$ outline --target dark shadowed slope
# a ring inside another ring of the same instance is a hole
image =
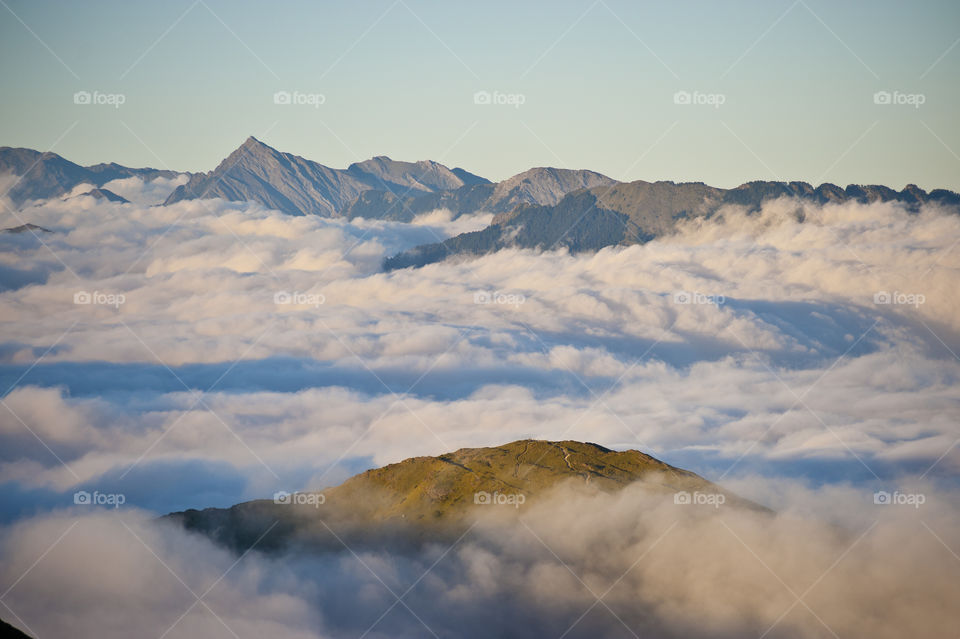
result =
[[[636,181],[595,187],[569,193],[555,205],[521,206],[496,217],[487,229],[455,236],[444,242],[419,246],[385,260],[386,270],[430,264],[454,256],[480,255],[511,247],[546,250],[564,247],[572,252],[593,251],[608,246],[641,243],[672,233],[683,219],[711,217],[725,205],[738,205],[755,212],[765,201],[786,196],[820,204],[849,202],[897,201],[913,208],[927,202],[960,207],[960,194],[941,189],[928,193],[912,184],[899,192],[887,187],[851,185],[844,189],[828,183],[816,188],[804,182],[751,182],[732,189],[720,189],[700,183],[685,183]]]
[[[0,619],[0,636],[1,636],[7,639],[30,639],[29,635],[25,634],[15,627]]]

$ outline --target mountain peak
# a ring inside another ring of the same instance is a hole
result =
[[[295,215],[313,214],[329,217],[336,215],[358,200],[362,193],[372,190],[396,193],[430,194],[457,189],[467,184],[486,183],[484,179],[459,169],[453,170],[432,161],[410,162],[395,161],[384,154],[352,164],[345,170],[331,168],[296,155],[279,151],[250,135],[240,147],[236,149],[211,172],[192,176],[190,181],[174,190],[164,203],[171,204],[186,199],[218,197],[229,201],[255,201],[269,208]]]
[[[280,153],[276,150],[253,136],[249,136],[244,142],[234,153],[241,151],[253,153],[259,155],[266,153],[269,154],[273,154]]]

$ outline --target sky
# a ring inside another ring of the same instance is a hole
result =
[[[210,170],[250,134],[277,148],[338,168],[378,154],[406,160],[432,159],[498,180],[538,165],[590,168],[620,179],[700,181],[727,188],[752,179],[775,179],[960,189],[960,132],[955,115],[960,104],[960,5],[950,1],[839,3],[811,0],[645,3],[610,0],[560,0],[549,3],[486,2],[481,5],[411,0],[354,3],[300,2],[267,3],[205,0],[160,3],[6,1],[0,2],[0,144],[54,151],[82,165],[106,161],[193,171]],[[75,104],[74,93],[90,92],[91,104]],[[276,104],[277,92],[288,92],[296,103]],[[490,104],[475,103],[478,91],[491,95]]]
[[[607,247],[592,253],[508,248],[491,254],[384,273],[385,256],[490,225],[493,215],[430,211],[408,222],[286,215],[257,203],[194,198],[159,207],[187,175],[115,179],[102,186],[126,199],[120,203],[85,195],[94,185],[24,205],[16,215],[42,229],[0,234],[0,614],[35,637],[275,637],[281,639],[436,636],[622,636],[623,631],[668,639],[949,636],[958,626],[960,543],[960,215],[937,203],[766,201],[754,212],[731,204],[709,218],[680,220],[675,232],[640,245]],[[755,178],[959,188],[960,6],[945,2],[550,2],[232,2],[215,0],[61,3],[0,1],[0,144],[55,151],[83,165],[106,161],[194,171],[211,169],[248,136],[336,168],[376,155],[435,160],[498,180],[537,165],[589,168],[623,179],[696,180],[727,188]],[[659,476],[604,496],[563,489],[518,509],[516,522],[487,509],[457,543],[375,547],[349,535],[335,551],[234,554],[157,516],[188,508],[224,507],[282,492],[324,490],[361,471],[411,458],[526,439],[587,441],[646,452],[771,509],[769,513],[664,500]],[[0,209],[13,209],[6,194],[18,178],[0,175]]]

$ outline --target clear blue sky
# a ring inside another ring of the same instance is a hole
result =
[[[0,9],[0,145],[50,149],[83,164],[105,161],[207,171],[251,134],[278,148],[336,167],[378,154],[409,160],[432,158],[497,180],[539,165],[595,169],[618,179],[669,179],[732,186],[754,178],[878,184],[960,188],[960,3],[953,1],[880,1],[772,0],[732,2],[657,2],[572,0],[485,2],[399,0],[343,2],[205,0],[62,2],[1,0]],[[123,106],[73,104],[73,93],[82,90],[124,94]],[[325,96],[322,106],[274,104],[273,93],[284,90]],[[474,104],[477,90],[523,95],[522,106]],[[874,103],[878,90],[906,96],[922,95],[923,105]],[[674,103],[675,92],[686,91],[705,101],[724,100],[721,106]]]

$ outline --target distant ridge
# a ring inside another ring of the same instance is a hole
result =
[[[165,205],[188,199],[219,197],[230,201],[254,201],[292,215],[316,215],[332,217],[358,198],[361,193],[374,189],[404,193],[431,193],[436,191],[459,188],[467,184],[480,184],[486,181],[461,169],[452,170],[436,162],[424,161],[414,163],[395,161],[385,156],[379,156],[363,162],[352,164],[346,170],[334,169],[292,154],[280,152],[251,136],[210,173],[194,175],[188,183],[179,187],[167,198]]]
[[[161,170],[150,168],[130,168],[115,163],[95,165],[84,167],[67,160],[55,153],[22,148],[0,147],[0,175],[11,175],[17,177],[7,194],[13,204],[19,206],[30,200],[65,196],[79,184],[90,184],[96,187],[101,187],[112,180],[137,176],[147,181],[160,177],[172,178],[180,174],[175,171]]]
[[[681,221],[693,218],[709,218],[725,205],[739,205],[750,211],[758,210],[763,202],[780,197],[790,197],[819,204],[849,202],[900,202],[914,210],[927,202],[960,208],[960,194],[942,189],[927,192],[914,185],[909,185],[899,192],[884,186],[849,185],[844,189],[828,183],[816,187],[804,182],[750,182],[732,189],[722,189],[699,183],[649,182],[641,181],[600,186],[572,191],[554,205],[521,205],[495,218],[490,226],[480,231],[458,235],[443,242],[419,246],[389,258],[384,261],[385,270],[420,266],[441,261],[452,256],[478,256],[511,247],[543,250],[564,248],[572,252],[593,251],[609,246],[641,243],[672,233]]]
[[[373,190],[362,193],[360,197],[343,211],[343,215],[348,218],[361,217],[410,221],[417,215],[440,209],[448,210],[456,216],[480,212],[495,213],[506,213],[521,205],[527,204],[554,205],[566,194],[577,189],[616,184],[615,180],[593,171],[537,167],[497,183],[472,184],[450,191],[399,197],[388,191]]]
[[[924,204],[935,204],[960,210],[960,194],[944,189],[924,190],[912,184],[899,191],[882,185],[814,185],[804,182],[752,181],[727,190],[698,182],[642,181],[622,183],[591,170],[535,167],[495,184],[462,168],[449,168],[435,161],[404,162],[380,155],[339,170],[278,150],[251,136],[210,172],[192,174],[168,196],[164,205],[202,197],[251,202],[292,215],[377,219],[404,222],[437,210],[449,211],[452,217],[483,212],[495,216],[488,227],[438,242],[417,246],[383,260],[384,270],[423,266],[451,258],[479,256],[507,248],[542,250],[595,251],[605,247],[643,243],[673,233],[684,220],[709,218],[731,204],[755,213],[768,200],[785,197],[818,204],[853,202],[897,202],[914,211]],[[148,168],[135,170],[111,162],[83,167],[54,154],[2,146],[0,150],[0,175],[11,174],[16,178],[7,195],[16,207],[31,200],[65,196],[81,183],[95,186],[83,195],[120,203],[127,200],[101,187],[109,181],[134,175],[146,180],[182,174]]]
[[[79,197],[88,196],[100,200],[104,200],[119,203],[129,203],[129,200],[107,189],[97,188],[73,197]]]
[[[45,233],[51,233],[52,231],[43,227],[29,223],[0,230],[0,232],[4,233],[17,234],[27,232],[37,231]]]

